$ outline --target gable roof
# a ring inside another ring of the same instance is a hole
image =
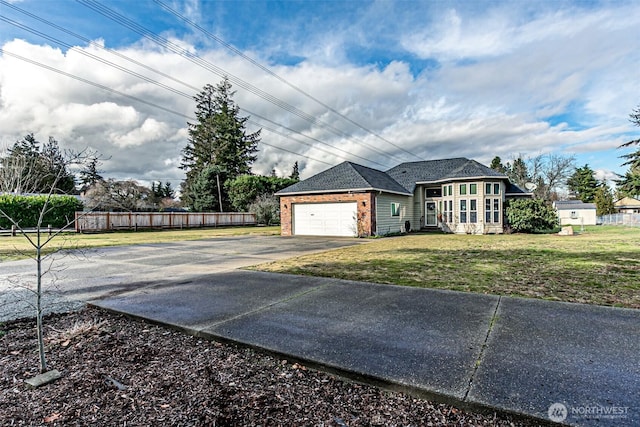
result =
[[[636,197],[631,197],[627,196],[614,202],[614,206],[618,208],[631,208],[640,207],[640,199],[634,198]]]
[[[593,203],[585,203],[580,200],[568,200],[566,201],[554,201],[554,205],[557,210],[564,210],[585,209],[596,209],[596,205]]]
[[[412,193],[408,191],[391,177],[384,172],[353,163],[347,161],[290,186],[276,193],[276,195],[307,193],[359,191],[367,191],[371,190],[412,196]]]
[[[507,176],[475,161],[465,158],[453,158],[447,159],[403,163],[393,168],[389,169],[386,173],[400,183],[404,188],[413,193],[416,184],[436,183],[446,181],[471,178],[494,178],[508,180]]]

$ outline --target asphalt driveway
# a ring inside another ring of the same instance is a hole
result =
[[[194,277],[219,273],[266,262],[329,249],[366,243],[364,239],[320,237],[242,236],[230,236],[203,240],[101,248],[95,250],[63,252],[55,255],[54,262],[45,266],[49,272],[45,277],[48,311],[64,311],[79,307],[85,301],[157,284],[188,281]],[[33,260],[0,262],[0,322],[15,318],[33,316],[33,309],[29,304],[34,295],[26,288],[33,288],[35,281],[35,265]]]

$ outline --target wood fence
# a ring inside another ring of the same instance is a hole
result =
[[[76,212],[75,217],[76,232],[94,232],[120,230],[187,228],[251,225],[256,225],[255,214],[247,213],[215,213],[207,212],[203,213],[187,212]]]

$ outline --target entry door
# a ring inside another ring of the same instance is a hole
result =
[[[431,201],[427,201],[425,204],[425,226],[437,226],[437,221],[436,202]]]

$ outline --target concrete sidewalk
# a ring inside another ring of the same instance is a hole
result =
[[[455,292],[392,286],[319,278],[234,270],[227,272],[202,276],[182,282],[158,282],[92,301],[94,305],[176,327],[196,335],[232,341],[261,348],[353,377],[471,408],[491,408],[524,415],[547,421],[551,419],[573,425],[640,425],[640,311]]]

